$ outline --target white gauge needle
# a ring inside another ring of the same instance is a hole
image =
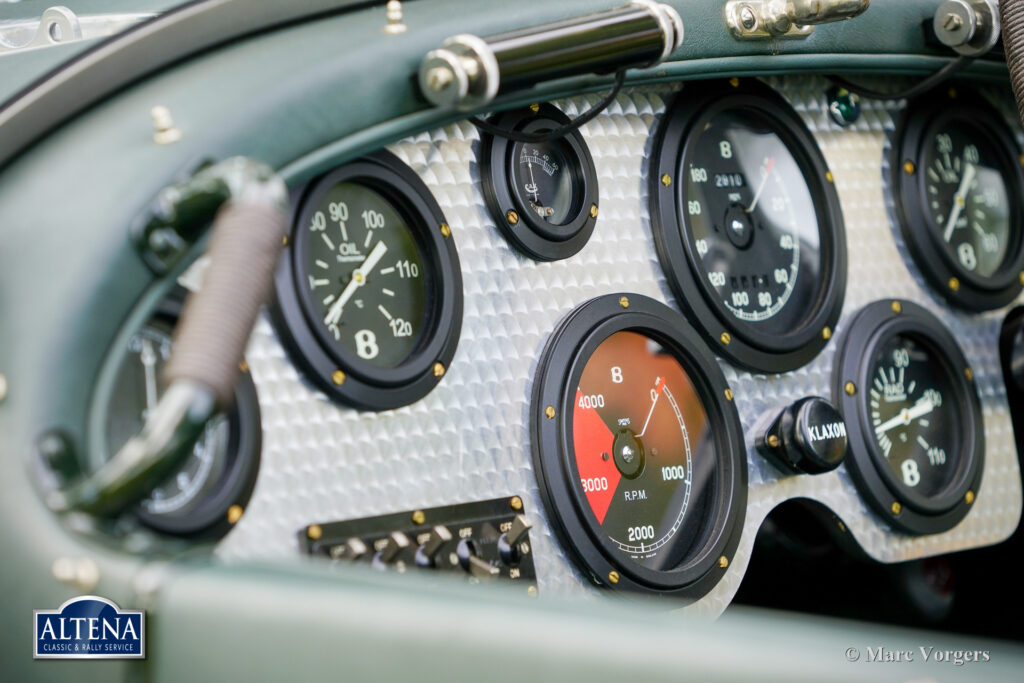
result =
[[[357,289],[365,284],[367,278],[386,253],[387,247],[383,241],[378,241],[367,257],[359,267],[353,271],[351,279],[337,300],[330,308],[324,320],[325,324],[330,325],[336,323],[340,318],[345,305]]]
[[[964,174],[958,189],[953,199],[953,205],[947,225],[945,226],[944,241],[949,242],[955,229],[955,225],[966,203],[966,195],[968,191],[976,173],[976,167],[972,164],[966,162]]]
[[[933,403],[929,400],[923,398],[918,400],[912,408],[903,410],[897,415],[883,423],[875,427],[876,434],[880,435],[897,426],[902,425],[909,425],[910,422],[931,412],[935,407]]]
[[[143,365],[145,374],[146,394],[146,412],[147,414],[154,409],[158,401],[156,375],[155,369],[156,359],[156,354],[149,339],[144,339],[142,349],[140,355],[140,360]]]
[[[775,158],[771,157],[767,161],[764,168],[761,182],[756,192],[753,200],[750,206],[744,211],[749,214],[754,211],[758,203],[760,197],[773,170],[775,163]]]
[[[646,418],[641,432],[637,437],[642,437],[645,433],[650,420],[659,398],[665,385],[663,377],[659,377],[656,381],[654,391],[655,393],[650,410]]]

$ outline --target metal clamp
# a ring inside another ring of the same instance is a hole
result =
[[[946,0],[936,11],[933,22],[933,28],[938,39],[961,55],[969,57],[979,56],[991,50],[999,39],[1001,31],[999,8],[997,0]]]
[[[868,9],[871,0],[729,0],[725,7],[725,21],[734,38],[741,40],[768,40],[805,38],[813,33],[814,25],[835,22],[856,17]]]
[[[662,62],[683,42],[684,30],[682,19],[673,7],[650,0],[635,0],[624,7],[482,38],[468,34],[453,36],[444,41],[441,48],[430,51],[422,60],[419,71],[419,85],[426,99],[438,106],[451,106],[466,110],[481,107],[492,101],[500,89],[531,86],[541,81],[584,73],[608,73],[631,67],[650,67]]]
[[[7,53],[55,46],[86,39],[105,37],[118,33],[133,25],[152,18],[156,14],[143,12],[110,14],[84,15],[80,16],[65,6],[55,6],[45,9],[39,19],[18,20],[0,23],[0,57]]]

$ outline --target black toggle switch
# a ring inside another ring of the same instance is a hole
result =
[[[431,531],[427,539],[417,550],[415,558],[417,566],[427,568],[436,566],[435,561],[436,556],[445,544],[453,539],[452,535],[449,529],[445,526],[437,525]]]
[[[819,474],[833,470],[841,464],[847,452],[847,437],[845,424],[841,415],[833,405],[821,397],[808,397],[799,400],[786,408],[773,419],[765,432],[757,437],[756,447],[760,453],[774,465],[785,472]]]
[[[401,551],[410,546],[410,540],[404,533],[396,531],[390,534],[386,543],[378,554],[377,559],[386,564],[389,564],[395,560]]]
[[[499,537],[498,544],[499,553],[502,559],[506,564],[514,566],[519,563],[521,552],[520,544],[532,526],[524,515],[518,514],[513,520],[509,529]]]

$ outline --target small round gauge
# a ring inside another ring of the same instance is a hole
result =
[[[762,85],[716,86],[689,89],[672,106],[659,125],[650,183],[652,222],[658,254],[678,303],[717,351],[738,364],[758,371],[785,372],[805,364],[824,347],[839,316],[845,289],[846,262],[844,228],[832,177],[807,128],[783,100]]]
[[[965,516],[978,490],[983,467],[984,443],[980,406],[969,367],[948,330],[926,310],[907,301],[880,301],[866,307],[855,317],[842,343],[834,377],[836,395],[840,399],[850,438],[849,469],[862,494],[882,516],[899,529],[916,534],[937,533],[953,527]]]
[[[134,510],[134,515],[144,524],[158,531],[176,535],[219,537],[228,531],[240,515],[228,512],[231,508],[244,509],[253,490],[260,461],[260,420],[255,388],[247,374],[243,374],[235,389],[235,406],[228,412],[214,417],[182,464],[149,494]],[[111,457],[131,438],[139,433],[150,411],[154,408],[166,389],[161,373],[171,351],[171,338],[177,305],[168,303],[158,316],[141,328],[130,338],[126,354],[118,366],[106,405],[104,442],[106,457]]]
[[[494,220],[512,246],[529,257],[542,261],[563,259],[575,254],[585,245],[593,231],[598,213],[598,187],[594,163],[580,131],[572,130],[559,138],[535,142],[520,142],[486,134],[482,135],[480,158],[485,199]],[[495,125],[521,133],[544,134],[569,123],[569,119],[553,105],[545,104],[537,108],[513,111],[498,115],[493,121]]]
[[[534,394],[532,426],[533,454],[542,496],[564,545],[596,583],[621,589],[670,592],[694,599],[706,593],[721,578],[738,541],[744,515],[746,482],[742,434],[730,393],[713,358],[680,316],[663,305],[639,295],[616,295],[597,298],[576,309],[557,328],[544,351]]]
[[[379,153],[331,172],[300,193],[288,256],[282,260],[276,280],[277,301],[271,315],[298,365],[329,395],[358,408],[384,410],[408,404],[426,395],[440,380],[452,360],[461,327],[462,287],[459,263],[451,231],[428,189],[411,170],[390,153]]]
[[[1024,274],[1024,218],[1021,207],[1021,190],[1024,180],[1015,139],[1000,115],[971,90],[952,90],[920,99],[909,105],[893,144],[891,179],[902,233],[909,251],[929,283],[951,303],[973,310],[988,310],[1008,304],[1021,291]]]

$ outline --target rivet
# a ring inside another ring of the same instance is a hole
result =
[[[899,502],[893,502],[891,506],[891,510],[892,514],[897,515],[901,514],[902,507]]]
[[[772,448],[777,448],[780,443],[778,436],[774,434],[768,435],[767,441],[768,445]]]
[[[154,106],[150,112],[154,128],[153,140],[158,144],[165,145],[173,143],[181,139],[182,135],[181,131],[175,126],[170,110],[164,106]]]
[[[512,210],[509,210],[506,215],[507,222],[512,225],[516,225],[519,221],[519,217],[516,211]]]
[[[530,597],[537,597],[538,593],[537,587],[532,585],[527,587],[527,595]]]
[[[282,246],[287,246],[288,242],[288,238],[286,235],[282,237]]]
[[[448,238],[451,234],[451,230],[448,224],[442,223],[440,226],[440,231],[443,237]]]
[[[598,215],[598,208],[596,204],[592,204],[591,208],[590,209],[590,215],[591,217],[596,219]]]
[[[613,570],[609,572],[608,577],[609,582],[614,585],[618,583],[620,579],[620,574],[616,571]]]
[[[545,409],[545,414],[548,419],[552,419],[556,416],[556,412],[553,406],[547,406]]]
[[[902,306],[900,301],[893,301],[891,305],[891,309],[894,313],[899,314],[902,312]]]
[[[518,511],[523,510],[523,503],[522,499],[518,496],[513,496],[510,500],[510,506],[513,510]]]
[[[239,362],[238,367],[241,372],[245,373],[249,372],[249,365],[244,359]]]
[[[318,525],[314,524],[307,527],[307,537],[312,540],[319,540],[322,536],[322,528]]]
[[[414,524],[419,525],[424,524],[426,520],[425,513],[421,510],[417,510],[412,513],[411,518]]]
[[[968,367],[964,369],[964,373],[968,381],[973,381],[973,374],[972,369]]]
[[[446,370],[444,365],[439,362],[435,362],[433,366],[433,373],[435,377],[442,377],[445,373]]]
[[[826,174],[826,178],[829,183],[833,183],[834,181],[834,177],[831,171],[827,171]]]
[[[739,87],[740,83],[739,79],[735,77],[731,78],[730,78],[729,82],[732,87]]]
[[[847,381],[844,387],[845,393],[850,396],[854,396],[857,390],[856,385],[852,381]]]
[[[237,523],[242,518],[244,510],[240,505],[235,504],[229,507],[227,511],[227,518],[229,523],[233,525]]]
[[[841,521],[838,521],[838,527],[840,531],[844,533],[846,532],[846,528],[845,524]]]
[[[729,561],[727,557],[723,555],[718,560],[719,567],[724,569],[729,566]]]
[[[955,292],[959,290],[960,286],[960,280],[956,277],[951,277],[949,280],[948,285],[951,290]]]
[[[540,107],[539,103],[534,103],[530,105],[529,106],[530,110],[535,113],[539,112]]]
[[[733,401],[734,397],[734,395],[731,389],[727,388],[726,388],[724,392],[725,397],[729,401]]]
[[[731,335],[727,332],[723,332],[720,336],[720,340],[723,345],[729,345],[731,341]]]
[[[661,183],[666,187],[670,185],[672,181],[670,175],[668,174],[663,174],[661,177]]]
[[[832,334],[832,330],[826,325],[822,330],[822,338],[827,341],[831,338]]]
[[[407,31],[407,27],[403,22],[403,14],[400,0],[389,0],[386,5],[386,15],[387,23],[382,31],[387,34],[400,34]]]
[[[629,306],[629,301],[628,297],[624,296],[621,296],[619,300],[620,306],[623,308],[628,308]]]
[[[346,379],[346,375],[341,369],[335,370],[332,374],[332,380],[335,385],[340,386],[344,383]]]
[[[974,491],[970,490],[965,493],[965,502],[969,505],[973,503],[975,499]]]
[[[912,161],[908,160],[904,162],[903,169],[907,175],[913,175],[917,169],[915,165]]]

